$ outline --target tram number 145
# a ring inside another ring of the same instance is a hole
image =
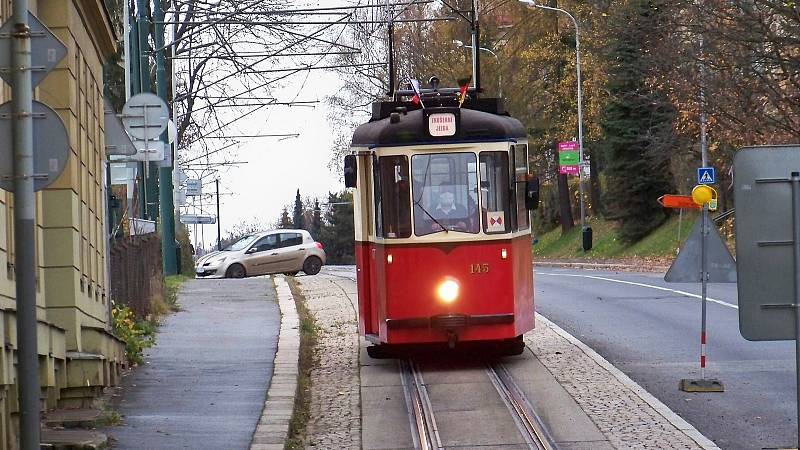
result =
[[[470,264],[470,272],[471,274],[475,274],[488,273],[489,271],[489,264],[487,263],[476,263],[474,264]]]

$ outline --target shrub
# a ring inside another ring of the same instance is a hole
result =
[[[130,307],[112,303],[113,330],[115,335],[125,342],[127,359],[132,363],[138,365],[143,363],[143,350],[152,346],[155,341],[155,332],[156,328],[154,323],[147,320],[137,319]]]

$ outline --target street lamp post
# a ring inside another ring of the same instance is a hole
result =
[[[498,55],[493,51],[487,48],[483,47],[479,47],[479,50],[485,51],[493,56],[496,60],[498,68],[498,94],[502,99],[502,73],[500,69],[500,64]],[[461,40],[454,40],[452,41],[457,47],[464,48],[473,49],[473,46],[464,44]]]
[[[574,16],[567,11],[560,8],[552,7],[538,4],[533,0],[518,0],[522,3],[532,7],[559,12],[567,15],[571,20],[575,28],[576,46],[577,97],[578,128],[579,144],[579,173],[580,207],[581,225],[584,235],[584,243],[583,247],[584,251],[591,249],[591,231],[587,228],[585,220],[584,189],[584,185],[583,181],[584,175],[584,155],[582,115],[582,84],[581,71],[579,26],[577,21]],[[587,246],[587,234],[588,236],[588,249]]]

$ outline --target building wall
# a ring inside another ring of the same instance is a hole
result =
[[[68,46],[68,55],[39,87],[39,99],[57,110],[68,130],[72,155],[64,173],[56,182],[43,192],[43,225],[45,288],[47,293],[47,318],[67,329],[67,349],[82,351],[81,326],[101,327],[108,323],[109,310],[106,296],[104,219],[105,213],[104,166],[102,52],[95,43],[97,39],[85,25],[86,21],[76,3],[62,0],[41,0],[39,4],[40,18]]]
[[[87,405],[106,386],[115,384],[124,361],[124,345],[111,334],[110,303],[107,293],[105,210],[105,146],[103,128],[103,62],[114,50],[114,39],[101,2],[94,0],[31,0],[31,9],[68,48],[68,54],[35,90],[35,98],[56,110],[67,128],[71,155],[64,173],[48,188],[37,194],[37,310],[40,366],[44,408]],[[13,195],[0,189],[0,337],[4,344],[0,352],[0,448],[16,448],[16,376],[14,364],[16,341],[13,224]],[[0,2],[0,17],[4,22],[10,15],[9,2]],[[5,83],[0,91],[0,102],[10,101],[10,89]]]

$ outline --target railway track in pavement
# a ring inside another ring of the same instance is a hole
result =
[[[507,369],[502,363],[492,362],[485,362],[483,367],[487,382],[492,385],[514,424],[519,436],[508,441],[508,435],[495,437],[497,445],[516,444],[535,450],[556,450],[557,446],[523,392],[516,384]],[[415,450],[436,450],[446,448],[444,435],[450,434],[446,428],[440,428],[436,420],[436,411],[425,381],[421,364],[412,359],[398,361],[413,441]],[[481,430],[481,433],[491,433],[497,430]],[[518,441],[521,436],[522,442]]]

